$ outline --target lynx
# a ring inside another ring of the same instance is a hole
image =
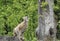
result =
[[[20,39],[18,40],[23,39],[23,34],[26,29],[28,25],[28,17],[26,15],[24,18],[23,16],[23,21],[15,27],[13,31],[15,37],[16,36]]]

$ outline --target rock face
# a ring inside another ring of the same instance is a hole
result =
[[[0,36],[0,41],[18,41],[20,40],[16,37],[12,36],[13,37],[7,36]]]

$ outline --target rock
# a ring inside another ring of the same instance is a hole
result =
[[[0,41],[18,41],[20,40],[16,37],[12,36],[13,37],[7,36],[0,36]]]

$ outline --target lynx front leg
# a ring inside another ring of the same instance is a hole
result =
[[[19,34],[17,36],[20,41],[24,41],[22,34],[23,35],[20,31]]]

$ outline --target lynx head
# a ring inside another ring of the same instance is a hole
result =
[[[23,20],[28,21],[29,20],[28,17],[29,16],[25,16],[24,15]]]

